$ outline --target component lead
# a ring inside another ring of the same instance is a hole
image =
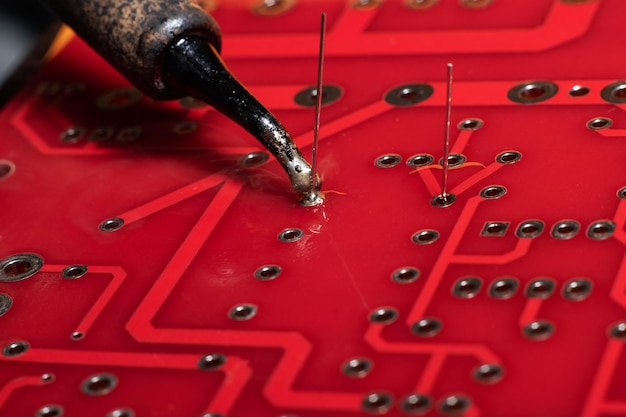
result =
[[[442,192],[431,200],[431,204],[437,207],[447,207],[454,203],[456,199],[455,195],[447,192],[447,187],[449,163],[449,150],[450,134],[451,118],[452,96],[453,64],[448,62],[447,67],[447,82],[446,105],[446,118],[443,153],[442,164]]]
[[[321,110],[323,95],[323,88],[322,84],[323,74],[324,50],[326,26],[326,13],[322,13],[320,27],[320,39],[317,78],[317,83],[315,93],[316,102],[315,107],[315,117],[313,134],[311,184],[310,188],[301,200],[301,204],[305,206],[315,206],[323,203],[325,195],[320,190],[320,182],[317,164],[317,159],[319,136]]]

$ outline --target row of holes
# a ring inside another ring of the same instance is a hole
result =
[[[455,416],[460,416],[472,405],[471,400],[466,396],[462,394],[455,394],[443,397],[439,402],[437,407],[439,412],[444,415]],[[387,413],[393,405],[394,401],[392,395],[384,392],[375,392],[366,395],[362,401],[362,407],[367,412],[379,414]],[[400,400],[398,405],[401,410],[408,414],[423,414],[432,408],[432,401],[431,397],[421,394],[410,394]]]
[[[557,239],[563,240],[567,240],[576,236],[581,228],[580,223],[574,220],[563,220],[554,224],[551,230],[551,236]],[[599,220],[591,223],[587,229],[586,236],[591,239],[598,240],[603,240],[611,237],[616,227],[615,223],[609,220]],[[543,222],[536,220],[529,220],[521,223],[517,228],[516,235],[521,238],[533,238],[539,236],[542,232],[544,228]],[[490,221],[486,222],[481,232],[481,236],[497,237],[501,237],[505,235],[509,227],[510,222],[500,222]]]

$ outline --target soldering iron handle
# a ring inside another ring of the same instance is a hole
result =
[[[145,94],[154,98],[177,98],[163,84],[160,73],[161,59],[166,48],[178,38],[189,33],[202,36],[219,52],[221,48],[221,40],[219,28],[214,20],[198,6],[186,0],[44,0],[68,25],[121,73]]]

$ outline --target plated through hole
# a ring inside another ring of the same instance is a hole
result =
[[[566,282],[563,286],[562,294],[564,298],[574,301],[581,301],[587,298],[590,294],[592,290],[593,286],[592,282],[590,280],[583,278],[576,278]]]
[[[226,356],[220,353],[213,353],[201,357],[198,362],[198,368],[204,370],[210,371],[214,371],[218,370],[225,364],[227,360]]]
[[[308,107],[315,107],[317,104],[317,90],[316,86],[308,86],[296,94],[294,98],[295,103],[301,106]],[[342,95],[342,90],[339,86],[333,85],[322,85],[322,105],[327,105],[336,102]]]
[[[420,272],[417,268],[411,267],[404,267],[400,268],[393,272],[391,276],[393,281],[399,283],[403,284],[407,284],[415,281],[420,276]]]
[[[440,412],[445,415],[450,416],[458,416],[463,414],[467,411],[471,404],[469,398],[463,395],[455,394],[457,395],[450,395],[446,397],[440,402],[439,407]]]
[[[81,391],[86,394],[92,396],[100,396],[105,395],[111,392],[117,385],[117,378],[115,375],[108,373],[98,374],[92,375],[87,378],[82,382],[81,387]]]
[[[597,240],[603,240],[607,239],[612,236],[616,226],[614,222],[609,220],[600,220],[592,223],[589,227],[587,231],[587,236],[592,239]]]
[[[548,339],[552,335],[554,331],[554,327],[552,323],[546,321],[538,320],[540,321],[535,321],[528,324],[523,328],[523,333],[527,338],[538,341],[542,341]]]
[[[432,402],[431,398],[427,395],[418,393],[414,393],[408,395],[401,400],[400,405],[401,410],[407,414],[418,415],[426,413],[432,406]]]
[[[579,97],[587,95],[590,91],[591,90],[587,87],[580,85],[575,85],[570,89],[569,94],[570,96],[575,97]]]
[[[548,81],[532,81],[519,84],[510,89],[507,96],[511,101],[521,104],[533,104],[547,100],[554,96],[558,91],[558,87],[555,83]]]
[[[12,282],[26,279],[37,273],[43,266],[44,262],[42,257],[33,253],[22,253],[9,256],[0,260],[0,282]]]
[[[396,106],[410,106],[426,100],[433,94],[433,87],[427,84],[421,84],[413,83],[399,86],[390,90],[385,94],[384,99],[387,103]]]
[[[495,280],[489,287],[488,294],[493,298],[503,300],[513,297],[519,287],[519,283],[517,279],[510,277]]]
[[[467,158],[463,154],[453,153],[448,155],[448,167],[451,168],[457,167],[462,165],[466,162]],[[443,158],[440,158],[438,162],[439,162],[439,165],[443,165]]]
[[[506,151],[497,155],[495,159],[497,163],[506,164],[513,164],[521,160],[522,156],[521,152],[515,151]]]
[[[578,232],[580,228],[580,224],[576,221],[572,220],[564,220],[555,224],[552,229],[551,234],[554,238],[564,240],[570,239],[574,237]]]
[[[230,310],[228,314],[229,318],[239,321],[243,321],[248,320],[255,316],[257,312],[257,306],[250,304],[241,304],[235,306]]]
[[[529,282],[526,288],[526,296],[530,298],[536,298],[545,299],[552,295],[553,291],[554,293],[555,283],[553,279],[547,278],[539,278]]]
[[[463,120],[457,125],[458,129],[462,130],[466,130],[473,131],[480,129],[484,124],[484,121],[480,119],[476,118],[468,118]]]
[[[463,277],[455,282],[452,288],[452,293],[455,297],[469,299],[475,297],[479,292],[482,286],[482,280],[477,277]]]
[[[366,395],[362,401],[362,406],[365,412],[370,412],[380,414],[386,413],[391,407],[393,402],[391,397],[388,393],[374,392]]]
[[[64,268],[62,272],[62,276],[67,279],[77,279],[83,277],[88,271],[88,267],[85,265],[80,265],[70,265]]]
[[[133,410],[126,408],[119,408],[111,411],[107,414],[107,417],[135,417],[135,414]]]
[[[299,240],[304,236],[304,232],[302,229],[296,228],[287,228],[279,233],[278,238],[280,241],[289,243],[290,242],[294,242]]]
[[[422,167],[430,165],[434,161],[434,157],[432,155],[428,154],[417,154],[408,158],[406,162],[408,166],[416,168]]]
[[[509,226],[509,222],[486,222],[481,232],[481,236],[496,237],[501,237],[505,235],[507,231]]]
[[[29,343],[25,341],[16,341],[8,344],[4,346],[2,350],[2,354],[7,357],[12,357],[19,356],[27,352],[30,347]]]
[[[63,416],[64,412],[64,410],[60,405],[54,404],[49,404],[51,405],[46,405],[42,407],[36,412],[35,416],[38,417],[59,417]]]
[[[370,322],[374,323],[378,323],[387,325],[390,324],[396,320],[398,316],[398,312],[395,308],[389,307],[380,307],[370,313],[369,318]]]
[[[402,156],[395,154],[387,154],[377,157],[374,162],[377,167],[384,168],[391,168],[397,166],[402,160]]]
[[[368,375],[372,369],[373,366],[371,361],[366,358],[351,358],[344,363],[341,368],[344,375],[354,378],[362,378]]]
[[[435,318],[423,318],[414,323],[411,327],[412,332],[417,336],[424,337],[432,337],[439,333],[442,329],[442,325],[441,321]]]
[[[472,374],[475,380],[481,383],[490,384],[495,383],[501,380],[503,376],[504,372],[502,366],[492,363],[488,363],[480,365],[473,370]]]
[[[601,97],[606,101],[612,103],[626,103],[626,81],[622,80],[610,84],[605,87],[601,90]]]
[[[250,168],[259,166],[263,164],[269,160],[269,155],[264,152],[252,152],[239,158],[238,163],[240,167],[246,168]]]
[[[266,265],[257,269],[254,274],[257,279],[262,280],[272,280],[278,277],[282,272],[282,268],[277,265]]]
[[[124,226],[124,221],[122,218],[117,217],[113,218],[110,218],[101,222],[98,229],[104,232],[113,232],[118,230]]]
[[[417,232],[412,236],[412,241],[417,244],[426,245],[434,243],[440,236],[439,232],[435,230],[429,229],[425,229]]]
[[[539,236],[542,232],[544,228],[544,223],[538,220],[528,220],[521,223],[518,227],[516,231],[516,235],[521,238],[535,238]]]
[[[608,128],[612,126],[613,122],[613,120],[609,118],[603,117],[598,117],[592,119],[587,122],[587,127],[592,130],[600,130]]]
[[[486,187],[480,191],[480,196],[486,199],[497,199],[501,197],[506,194],[507,190],[504,186],[498,185],[494,185]]]

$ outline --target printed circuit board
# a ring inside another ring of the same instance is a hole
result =
[[[202,103],[191,99],[158,103],[143,96],[76,37],[0,112],[0,397],[0,416],[77,417],[338,417],[376,414],[497,417],[626,416],[626,80],[624,0],[438,0],[332,1],[284,0],[248,2],[204,2],[223,30],[223,58],[234,74],[285,124],[308,159],[311,152],[320,13],[328,16],[318,164],[326,197],[323,206],[302,207],[278,163],[244,130]],[[448,62],[455,65],[449,186],[457,200],[447,208],[432,206],[431,199],[440,192]]]

